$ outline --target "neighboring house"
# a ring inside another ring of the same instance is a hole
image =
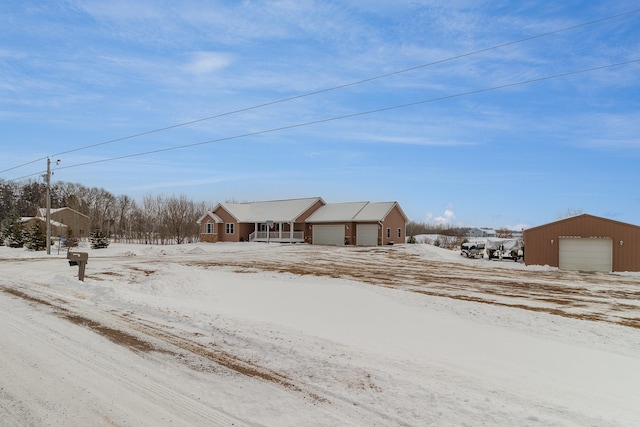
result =
[[[311,238],[311,243],[329,245],[345,245],[372,246],[400,243],[405,243],[407,218],[397,202],[382,202],[378,203],[364,202],[356,202],[352,203],[342,203],[326,204],[314,212],[307,220],[307,233]]]
[[[523,236],[525,245],[524,260],[526,265],[548,265],[564,270],[593,271],[609,272],[614,271],[640,271],[640,226],[586,214],[582,214],[524,230]]]
[[[496,231],[491,229],[484,229],[474,228],[469,231],[468,236],[469,237],[479,238],[486,237],[496,237]]]
[[[70,230],[75,238],[87,238],[89,234],[90,221],[88,216],[65,206],[64,208],[52,209],[50,211],[51,227],[51,236],[54,236],[66,238],[68,230]],[[46,221],[46,208],[40,208],[37,213],[36,217],[43,221]]]
[[[321,197],[247,203],[227,203],[219,204],[211,211],[206,213],[198,220],[201,242],[236,242],[243,241],[305,243],[333,245],[381,245],[405,242],[405,232],[407,217],[396,202],[375,203],[365,202],[328,204]]]
[[[38,217],[21,217],[20,221],[26,229],[30,229],[34,227],[37,222],[42,223],[42,227],[46,230],[46,219]],[[66,225],[53,220],[51,220],[51,236],[67,236],[67,227]]]

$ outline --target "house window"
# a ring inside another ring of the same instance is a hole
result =
[[[392,229],[388,228],[387,229],[386,237],[389,238],[391,237],[391,230]]]
[[[210,220],[206,224],[206,234],[213,234],[213,225]]]
[[[234,234],[234,223],[227,223],[225,224],[226,228],[226,234]]]
[[[402,236],[402,229],[400,228],[398,228],[398,238],[401,238]]]

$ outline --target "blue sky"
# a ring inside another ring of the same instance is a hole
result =
[[[639,9],[637,1],[503,1],[497,0],[241,1],[71,0],[55,2],[4,0],[0,8],[0,179],[10,180],[40,172],[47,166],[44,160],[13,168],[47,156],[61,161],[52,178],[140,198],[147,194],[186,195],[197,201],[248,201],[321,196],[328,202],[397,200],[411,220],[454,225],[521,228],[553,221],[570,209],[640,225],[640,62],[492,90],[487,89],[640,59],[640,12],[502,47],[497,46]],[[430,100],[421,104],[303,126],[297,125]],[[214,116],[220,117],[106,144],[100,143]],[[437,64],[334,90],[328,89],[431,63]],[[86,163],[186,145],[191,147],[79,166]],[[323,92],[259,108],[252,107],[319,91]]]

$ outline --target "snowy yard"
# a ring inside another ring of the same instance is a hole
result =
[[[640,273],[586,274],[505,261],[463,258],[456,252],[421,244],[371,248],[239,243],[156,246],[113,244],[105,250],[78,249],[90,253],[84,283],[76,279],[77,267],[70,267],[63,252],[50,255],[0,247],[0,426],[62,425],[147,426],[173,425],[326,426],[480,425],[495,426],[640,426]]]

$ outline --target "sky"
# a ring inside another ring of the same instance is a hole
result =
[[[640,225],[640,137],[640,12],[637,1],[503,1],[499,0],[241,1],[70,0],[53,2],[4,0],[0,8],[0,180],[41,180],[48,156],[53,163],[53,181],[74,182],[141,199],[146,195],[186,195],[197,202],[254,201],[321,196],[326,202],[398,201],[410,220],[445,225],[520,229],[553,221],[576,211]]]

